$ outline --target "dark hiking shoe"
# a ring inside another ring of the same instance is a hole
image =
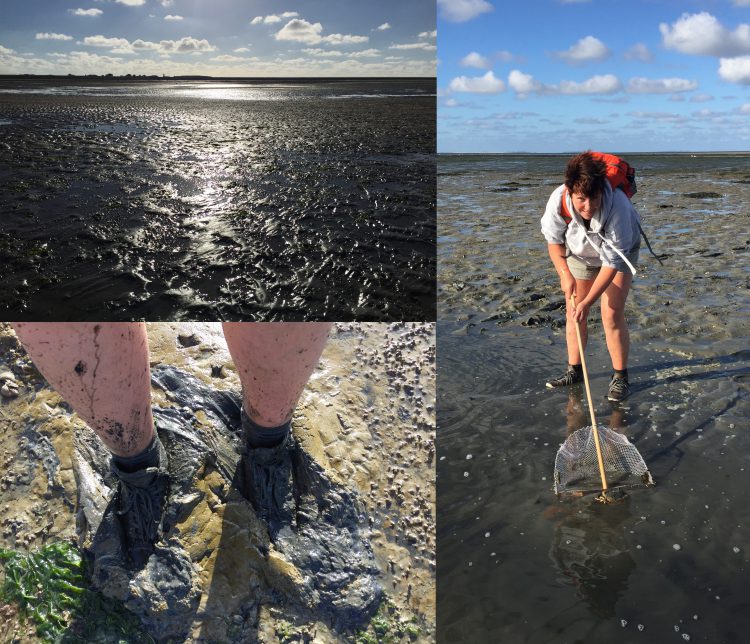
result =
[[[162,519],[169,480],[167,468],[167,455],[159,441],[159,466],[147,468],[131,473],[120,470],[113,460],[111,467],[113,472],[119,480],[115,501],[115,512],[122,529],[124,552],[126,558],[136,571],[144,567],[154,549],[154,545],[161,535]]]
[[[627,379],[614,375],[610,383],[607,398],[610,402],[622,402],[630,393],[630,388]]]
[[[583,379],[582,372],[575,369],[569,366],[564,375],[554,379],[549,380],[545,383],[547,388],[555,388],[567,386],[582,382]]]

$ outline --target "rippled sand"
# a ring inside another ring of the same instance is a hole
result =
[[[644,247],[627,310],[632,342],[630,373],[633,394],[623,405],[612,405],[604,399],[611,370],[598,312],[593,311],[587,356],[597,421],[627,435],[643,456],[656,481],[656,488],[634,492],[619,506],[600,506],[590,497],[559,502],[552,491],[555,454],[569,432],[591,424],[583,390],[547,391],[544,381],[565,369],[564,303],[539,230],[539,217],[556,180],[548,168],[498,172],[489,159],[483,167],[439,162],[439,302],[444,323],[438,325],[440,389],[438,422],[439,542],[439,640],[447,642],[482,637],[500,641],[549,642],[580,641],[734,641],[750,629],[750,618],[742,608],[746,596],[744,576],[749,564],[746,533],[750,518],[744,490],[750,482],[750,345],[747,211],[750,204],[748,158],[715,159],[699,174],[671,161],[643,170],[635,202],[643,216],[646,231],[656,251],[668,255],[662,268]]]
[[[116,97],[97,90],[86,95],[0,94],[0,200],[5,210],[0,249],[6,276],[0,306],[7,319],[336,319],[434,319],[435,231],[435,120],[434,81],[409,80],[373,89],[372,84],[337,85],[333,90],[317,87],[268,89],[237,97],[237,88],[211,95],[192,89],[166,95],[135,85]]]

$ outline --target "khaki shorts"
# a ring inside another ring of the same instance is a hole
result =
[[[574,278],[578,280],[585,280],[590,281],[595,279],[599,272],[601,266],[589,266],[584,263],[574,256],[572,255],[567,257],[567,264]],[[627,254],[626,256],[633,266],[637,266],[639,255],[639,247]]]

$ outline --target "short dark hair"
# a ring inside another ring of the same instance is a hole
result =
[[[606,176],[606,166],[605,162],[593,156],[590,150],[573,157],[568,161],[565,172],[565,185],[571,193],[578,193],[590,198],[596,197],[604,192],[605,188]]]

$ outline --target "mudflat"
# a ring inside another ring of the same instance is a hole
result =
[[[438,476],[441,520],[438,527],[439,641],[489,636],[498,641],[642,641],[674,637],[683,640],[732,641],[750,628],[744,605],[744,574],[750,562],[744,537],[750,516],[743,490],[750,481],[750,321],[750,235],[747,228],[750,199],[750,156],[739,154],[653,155],[623,155],[637,169],[638,191],[633,200],[655,251],[663,257],[663,267],[643,248],[626,311],[631,335],[630,380],[633,393],[621,406],[604,400],[611,371],[598,309],[592,308],[587,356],[597,421],[627,435],[643,456],[657,483],[653,489],[632,491],[619,505],[602,506],[589,497],[558,501],[552,491],[555,453],[568,434],[591,423],[582,388],[549,391],[543,383],[565,370],[564,303],[538,224],[551,191],[562,181],[565,155],[441,155],[438,162],[439,388]]]

